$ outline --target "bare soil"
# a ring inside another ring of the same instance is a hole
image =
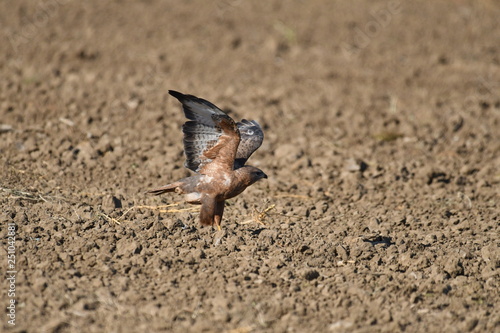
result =
[[[247,1],[243,0],[197,1],[117,1],[0,1],[0,200],[1,272],[8,271],[8,223],[16,224],[15,296],[9,296],[10,281],[1,282],[2,332],[500,332],[500,5],[498,1]],[[149,197],[143,192],[190,174],[184,167],[181,127],[184,119],[178,102],[167,94],[169,88],[210,100],[238,120],[245,117],[262,123],[266,136],[264,144],[249,161],[270,176],[228,203],[223,221],[224,237],[215,245],[216,231],[197,224],[198,213],[175,196]],[[8,303],[15,299],[15,326],[8,323]]]

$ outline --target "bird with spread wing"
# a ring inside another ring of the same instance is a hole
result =
[[[265,173],[256,167],[245,165],[249,157],[261,146],[264,136],[262,129],[256,121],[249,121],[245,119],[237,123],[223,111],[213,104],[203,99],[190,95],[185,95],[177,91],[169,90],[169,94],[178,99],[182,104],[184,113],[187,119],[182,128],[184,135],[184,151],[186,159],[185,166],[197,174],[158,188],[150,190],[146,193],[158,195],[169,192],[175,192],[183,195],[186,202],[192,204],[201,204],[200,215],[200,224],[216,226],[219,230],[226,200],[234,197],[243,192],[246,188],[259,180],[268,177]]]

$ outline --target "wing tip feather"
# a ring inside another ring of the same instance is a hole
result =
[[[173,90],[168,90],[168,93],[172,96],[176,98],[180,101],[184,100],[186,95],[183,94],[177,91]]]

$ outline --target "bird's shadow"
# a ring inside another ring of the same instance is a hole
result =
[[[382,244],[386,247],[390,247],[389,246],[394,244],[391,237],[386,236],[376,235],[377,236],[367,237],[362,240],[365,242],[367,242],[374,246],[377,245]]]
[[[260,235],[261,232],[267,229],[265,228],[260,228],[256,229],[253,229],[255,230],[249,229],[247,229],[252,236],[256,236]]]

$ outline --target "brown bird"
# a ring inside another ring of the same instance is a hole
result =
[[[200,224],[216,226],[219,230],[224,210],[225,200],[232,198],[243,192],[246,188],[262,178],[267,178],[266,174],[256,167],[245,165],[246,161],[262,143],[264,136],[262,129],[256,121],[243,120],[237,123],[214,104],[191,95],[185,95],[177,91],[169,90],[169,94],[175,97],[182,103],[184,114],[189,120],[185,122],[182,128],[184,135],[184,151],[186,158],[185,167],[197,173],[197,175],[181,179],[173,183],[148,191],[147,193],[158,195],[168,192],[174,192],[185,195],[184,200],[191,204],[201,204],[200,215]]]

